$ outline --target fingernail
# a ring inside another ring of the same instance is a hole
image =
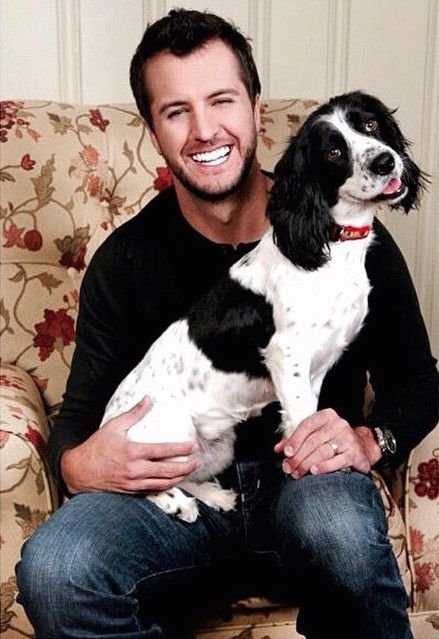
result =
[[[294,452],[291,446],[286,446],[284,450],[285,455],[288,457],[292,457],[294,453]]]
[[[312,467],[311,465],[310,472],[311,474],[315,475],[319,473],[319,469],[318,466],[313,465]]]
[[[298,479],[299,477],[299,472],[297,471],[293,471],[295,472],[291,473],[291,475],[294,479]]]
[[[285,473],[289,474],[291,472],[291,468],[289,464],[285,461],[284,461],[282,465],[282,468]]]

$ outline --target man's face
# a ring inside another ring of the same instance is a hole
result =
[[[189,55],[178,57],[168,52],[158,54],[148,61],[144,73],[149,96],[153,126],[151,137],[155,147],[162,154],[178,183],[198,197],[211,201],[219,201],[237,191],[255,162],[256,143],[259,126],[259,99],[252,105],[245,86],[240,76],[238,63],[231,50],[221,40],[214,40]]]

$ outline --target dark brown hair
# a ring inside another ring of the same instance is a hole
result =
[[[261,93],[261,85],[249,42],[236,27],[222,18],[213,14],[193,10],[173,9],[163,18],[148,26],[137,48],[130,65],[130,84],[139,112],[150,127],[153,129],[148,91],[144,81],[144,66],[146,61],[161,52],[168,51],[177,56],[184,56],[199,48],[209,41],[218,39],[224,42],[234,54],[239,64],[241,78],[253,104],[257,95]]]

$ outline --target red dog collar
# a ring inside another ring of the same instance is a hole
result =
[[[370,225],[360,227],[350,226],[343,226],[333,223],[330,229],[330,239],[335,242],[338,241],[342,242],[349,240],[355,240],[362,239],[368,236],[372,228]]]

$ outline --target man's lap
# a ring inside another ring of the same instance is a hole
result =
[[[129,592],[141,585],[141,590],[160,588],[165,584],[197,580],[215,570],[222,574],[227,570],[242,574],[248,569],[254,575],[246,580],[250,586],[256,587],[258,573],[277,574],[284,564],[292,566],[308,538],[318,551],[321,546],[326,550],[333,539],[347,539],[348,545],[355,537],[360,545],[370,533],[370,527],[386,528],[379,496],[370,478],[355,472],[340,472],[322,476],[306,476],[297,481],[284,475],[277,464],[245,462],[227,471],[226,485],[242,493],[234,513],[218,513],[205,506],[200,507],[200,516],[196,522],[189,524],[167,515],[145,497],[111,493],[84,493],[71,498],[40,528],[24,547],[24,556],[34,565],[52,572],[52,578],[56,576],[57,564],[66,579],[97,589],[107,578],[111,582],[116,572],[118,592]],[[268,583],[263,576],[259,583]]]

